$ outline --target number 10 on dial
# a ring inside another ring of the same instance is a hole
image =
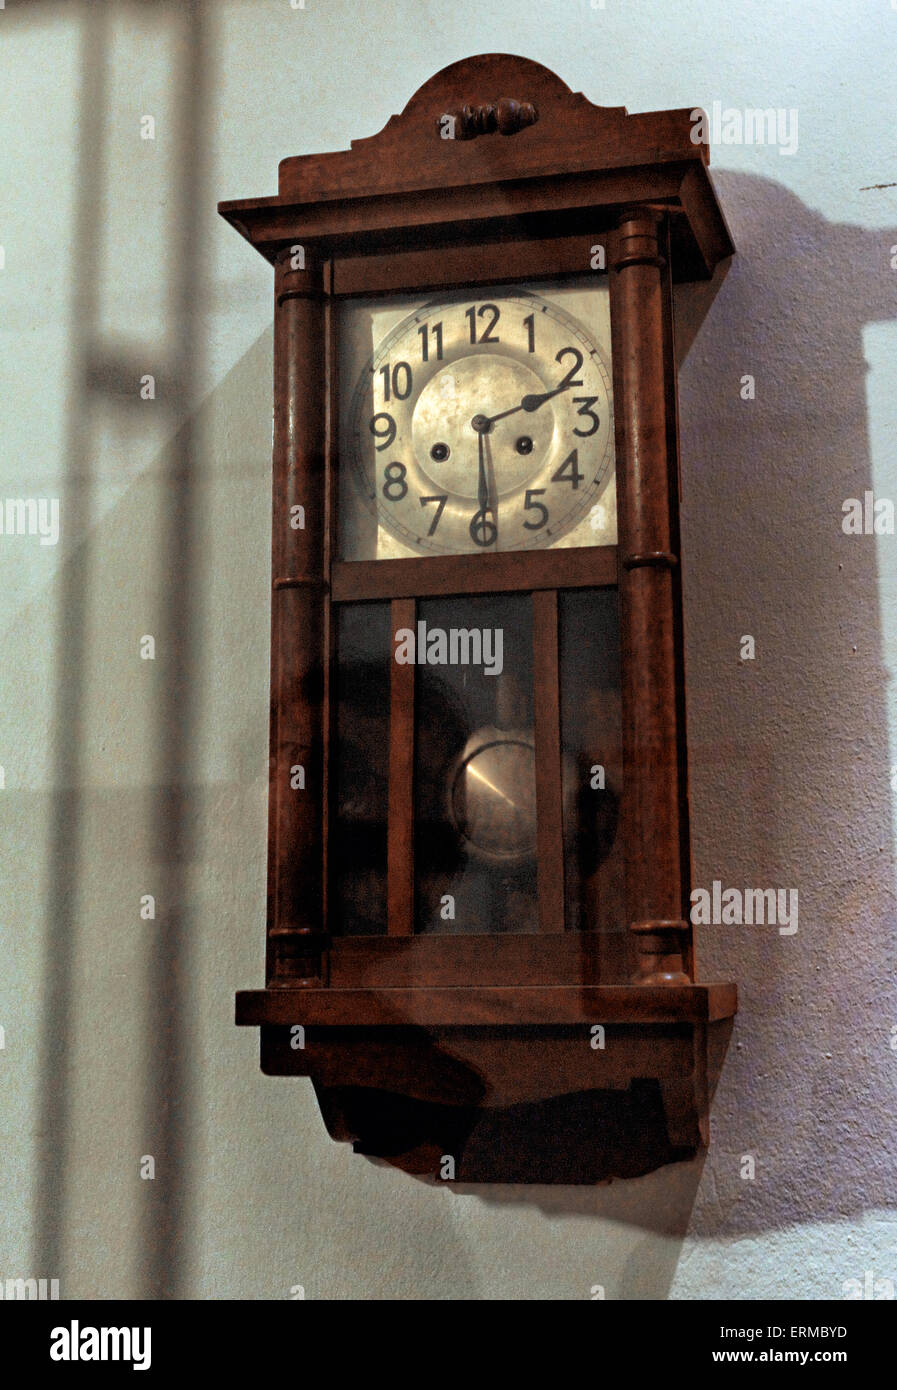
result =
[[[516,289],[432,302],[410,311],[378,341],[355,381],[341,453],[355,503],[392,542],[392,554],[457,554],[544,548],[561,543],[593,543],[602,539],[586,525],[612,477],[614,460],[610,365],[604,334],[594,332],[551,298]]]

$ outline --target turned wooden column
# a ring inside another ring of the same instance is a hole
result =
[[[325,387],[323,370],[324,320],[323,266],[305,249],[292,248],[280,254],[275,270],[271,720],[268,889],[268,979],[270,984],[320,985],[324,924],[323,776],[325,611]]]
[[[667,330],[663,211],[636,207],[622,213],[609,246],[615,392],[623,702],[624,816],[627,850],[627,914],[638,957],[634,983],[687,984],[686,964],[690,927],[683,917],[679,742],[676,687],[678,624],[677,617],[678,587],[672,576],[679,559],[670,547],[679,529],[674,523],[670,479],[675,476],[675,384],[664,371]]]

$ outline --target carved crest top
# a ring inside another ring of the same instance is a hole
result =
[[[428,80],[378,133],[352,141],[350,149],[286,158],[280,162],[278,195],[221,202],[219,212],[271,262],[291,243],[313,244],[327,256],[396,250],[438,238],[457,240],[464,227],[497,230],[504,224],[527,225],[527,231],[552,236],[596,230],[614,207],[657,201],[675,213],[672,232],[675,279],[705,278],[734,249],[707,172],[709,152],[698,111],[686,109],[629,114],[625,107],[602,107],[573,91],[548,68],[527,58],[489,53],[453,63]]]
[[[666,161],[708,161],[707,145],[691,139],[695,126],[690,109],[628,115],[625,107],[601,107],[572,91],[550,68],[529,59],[502,53],[474,56],[449,65],[424,83],[405,105],[377,134],[352,141],[350,150],[286,158],[279,166],[279,195],[282,200],[302,202],[402,192],[577,171],[594,171]]]

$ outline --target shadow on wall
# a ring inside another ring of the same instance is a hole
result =
[[[535,1201],[547,1212],[635,1222],[653,1231],[713,1237],[754,1233],[810,1222],[855,1222],[867,1211],[897,1207],[897,1089],[889,1034],[897,1015],[895,876],[885,655],[880,616],[876,537],[844,535],[842,502],[873,487],[867,420],[864,326],[897,317],[897,278],[888,263],[897,232],[831,224],[774,181],[720,172],[713,176],[738,249],[722,287],[702,283],[677,290],[683,497],[682,517],[694,887],[795,888],[799,895],[798,931],[785,936],[774,926],[708,926],[697,930],[699,978],[736,978],[741,1007],[711,1113],[711,1145],[704,1162],[680,1165],[634,1183],[591,1191],[502,1189],[479,1194],[487,1201]],[[744,634],[756,638],[756,660],[739,659]],[[740,398],[744,375],[755,377],[755,400]],[[741,1176],[747,1155],[754,1159],[755,1178]]]
[[[897,279],[889,264],[896,229],[869,230],[830,223],[771,180],[724,173],[715,176],[723,206],[731,211],[739,254],[682,374],[683,521],[695,884],[798,889],[800,926],[792,936],[768,927],[709,926],[699,934],[701,971],[739,979],[741,1010],[717,1099],[711,1182],[701,1189],[691,1229],[702,1234],[750,1232],[800,1222],[857,1218],[864,1210],[895,1206],[897,1076],[889,1041],[897,1010],[893,964],[897,932],[885,651],[881,626],[876,537],[844,535],[842,504],[873,487],[867,416],[864,327],[897,317]],[[741,401],[738,384],[746,372],[756,376],[756,401]],[[740,637],[756,637],[756,661],[739,661]],[[756,1158],[756,1179],[740,1178],[740,1158],[748,1153]]]
[[[733,976],[741,986],[741,1009],[715,1104],[706,1183],[700,1161],[598,1189],[473,1188],[486,1203],[531,1203],[551,1214],[621,1222],[673,1237],[664,1266],[645,1289],[634,1257],[624,1297],[664,1297],[682,1236],[767,1231],[800,1221],[847,1220],[894,1202],[893,1058],[887,1039],[894,1017],[894,861],[886,770],[890,762],[874,539],[841,534],[841,503],[872,485],[866,423],[863,326],[895,314],[895,286],[886,251],[897,235],[832,225],[770,180],[724,173],[716,178],[740,252],[688,355],[681,377],[687,663],[689,678],[695,885],[798,888],[801,927],[790,937],[768,927],[709,927],[698,935],[702,977]],[[160,468],[170,489],[152,576],[166,591],[165,642],[176,657],[159,701],[154,818],[167,900],[177,915],[187,896],[185,869],[195,851],[194,805],[186,771],[197,714],[196,684],[204,661],[232,673],[246,657],[237,626],[219,629],[224,650],[199,650],[201,576],[210,556],[196,546],[197,437],[205,431],[239,442],[247,400],[266,422],[270,417],[269,351],[256,345],[180,433]],[[41,1174],[36,1269],[61,1268],[71,1112],[58,1058],[69,1030],[78,889],[84,870],[80,841],[82,672],[95,655],[86,646],[85,607],[92,547],[86,546],[62,571],[56,765],[60,783],[49,860]],[[193,1214],[188,1205],[186,1045],[199,1027],[190,979],[193,951],[179,917],[161,935],[154,976],[143,984],[154,1013],[144,1086],[146,1131],[160,1173],[145,1206],[146,1298],[183,1295],[184,1245]],[[85,7],[84,153],[79,180],[80,339],[73,345],[78,412],[71,423],[69,516],[89,522],[90,395],[105,391],[112,367],[97,368],[91,281],[101,147],[103,7]],[[200,4],[181,5],[188,38],[180,123],[185,149],[173,212],[178,273],[171,313],[179,328],[171,377],[188,400],[200,331],[193,289],[197,273],[194,216],[199,205],[208,132]],[[220,555],[243,556],[246,568],[230,570],[234,596],[250,590],[267,545],[267,523],[247,551],[244,512],[234,508],[215,535]],[[697,286],[680,296],[687,332],[712,300],[712,287]],[[102,522],[103,528],[140,528],[146,517],[128,498]],[[247,738],[263,745],[266,702],[261,702]],[[757,660],[739,661],[742,634],[756,637]],[[263,1139],[250,1181],[269,1179]],[[756,401],[740,400],[743,374],[756,377]],[[745,1153],[756,1158],[756,1179],[739,1177]],[[293,1201],[289,1217],[299,1237],[303,1210]],[[264,902],[251,907],[260,940]],[[232,929],[249,931],[245,911]]]
[[[76,266],[69,346],[72,408],[66,444],[68,476],[60,506],[70,533],[85,539],[61,572],[57,597],[59,674],[54,711],[54,765],[59,779],[48,849],[47,916],[40,1129],[42,1148],[36,1192],[37,1220],[35,1269],[63,1269],[73,1123],[68,1087],[58,1062],[72,1044],[74,1026],[72,995],[79,927],[76,905],[85,874],[83,828],[89,777],[84,750],[86,674],[94,654],[87,644],[90,587],[96,583],[96,536],[91,532],[94,460],[100,407],[118,421],[118,438],[128,438],[142,367],[109,355],[101,335],[99,297],[104,197],[128,195],[104,186],[104,143],[108,119],[113,6],[84,4],[78,10],[81,43],[80,136],[72,264]],[[188,419],[164,463],[168,505],[159,514],[149,586],[165,585],[155,637],[169,655],[158,691],[153,819],[160,899],[171,906],[140,998],[117,995],[124,1029],[137,1006],[146,1010],[145,1128],[141,1141],[156,1160],[158,1177],[141,1191],[144,1297],[177,1297],[188,1214],[183,1201],[187,1122],[185,1099],[191,943],[187,923],[187,868],[196,853],[188,767],[196,720],[195,678],[202,661],[195,598],[198,458],[194,423]],[[174,106],[180,148],[168,194],[171,220],[165,276],[169,285],[170,350],[156,371],[157,409],[177,419],[194,396],[202,335],[198,299],[205,172],[213,112],[208,93],[207,7],[199,0],[162,6],[180,43]],[[134,518],[136,552],[146,520]],[[126,699],[130,685],[122,672],[121,692]],[[102,524],[115,525],[121,508]],[[128,326],[139,341],[140,323]]]

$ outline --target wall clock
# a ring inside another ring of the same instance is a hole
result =
[[[275,266],[275,375],[269,876],[266,987],[237,995],[237,1022],[260,1027],[263,1071],[312,1078],[329,1133],[368,1155],[441,1182],[584,1182],[637,1174],[694,1154],[706,1140],[710,1089],[736,1005],[734,984],[697,981],[691,933],[673,281],[706,278],[733,250],[687,110],[634,115],[593,105],[538,63],[502,54],[457,62],[427,82],[380,133],[339,152],[283,160],[277,196],[220,204],[220,212]]]

